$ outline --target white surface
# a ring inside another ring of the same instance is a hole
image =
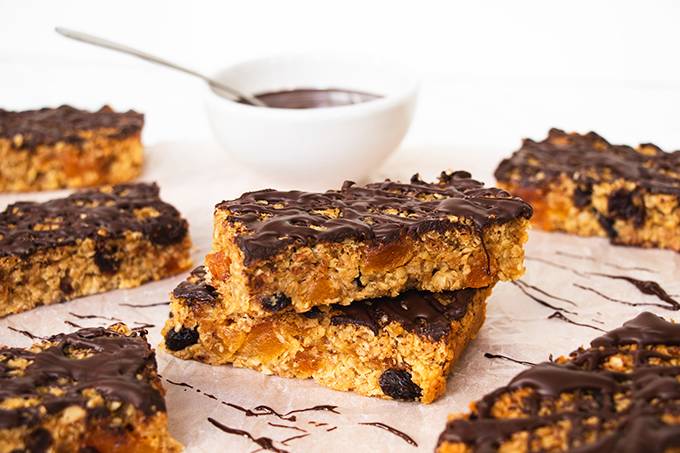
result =
[[[400,65],[371,56],[363,56],[321,53],[304,53],[285,56],[251,60],[219,70],[212,78],[242,93],[259,94],[299,88],[339,88],[378,95],[382,98],[360,104],[319,109],[288,109],[255,107],[225,100],[218,90],[205,88],[208,116],[215,136],[227,153],[253,171],[265,175],[274,185],[293,187],[304,190],[323,190],[328,187],[340,187],[345,180],[363,182],[400,144],[411,123],[417,97],[418,80]]]
[[[211,366],[177,359],[163,352],[158,353],[159,370],[163,377],[178,382],[186,382],[217,397],[217,402],[192,389],[175,386],[165,381],[171,432],[186,446],[189,453],[211,453],[216,450],[253,452],[258,447],[247,439],[222,433],[207,422],[209,416],[228,426],[280,441],[301,432],[272,426],[267,423],[284,424],[307,430],[311,436],[291,442],[289,446],[275,445],[289,452],[321,451],[345,452],[350,441],[354,452],[392,451],[396,452],[431,451],[449,412],[464,411],[470,401],[501,385],[523,368],[512,363],[484,358],[483,352],[498,353],[529,361],[545,361],[550,354],[560,355],[585,344],[601,332],[546,318],[554,311],[532,301],[511,284],[498,284],[489,303],[488,319],[478,336],[453,370],[445,397],[430,406],[379,400],[328,390],[313,383],[265,376],[253,371]],[[534,293],[541,299],[579,314],[565,314],[576,321],[607,329],[616,327],[645,308],[680,321],[676,313],[653,307],[631,307],[610,302],[575,287],[574,283],[590,286],[612,297],[634,302],[659,303],[654,297],[641,295],[631,284],[584,274],[589,271],[626,275],[657,281],[672,294],[680,296],[680,255],[666,251],[649,251],[609,245],[605,239],[584,239],[533,231],[527,249],[528,257],[547,259],[576,269],[578,274],[529,259],[524,280],[556,296],[571,299],[577,307]],[[230,165],[224,153],[215,146],[183,144],[151,146],[147,151],[148,163],[143,179],[159,181],[164,199],[174,204],[188,219],[195,246],[193,256],[199,263],[210,246],[212,206],[223,198],[236,197],[243,191],[259,188],[265,183]],[[28,339],[7,329],[10,325],[40,335],[75,330],[62,322],[67,320],[83,326],[108,325],[110,321],[76,319],[71,313],[120,318],[132,326],[152,322],[150,341],[156,346],[161,340],[159,331],[167,316],[167,307],[129,308],[120,304],[147,304],[167,300],[168,294],[181,280],[182,276],[130,290],[122,290],[37,309],[0,320],[0,339],[11,345],[28,345]],[[299,414],[295,423],[282,422],[274,416],[253,418],[224,405],[221,400],[250,409],[263,404],[282,412],[319,405],[337,405],[339,414],[316,412]],[[378,174],[404,180],[416,168],[422,168],[427,179],[451,161],[444,160],[430,166],[417,165],[399,154]],[[386,423],[407,433],[419,444],[418,450],[385,431],[357,424],[376,421]],[[482,154],[473,148],[467,159],[459,162],[466,168],[490,168],[495,163],[475,157]],[[44,199],[56,195],[52,192],[38,195],[0,195],[0,206],[18,199]],[[187,150],[204,155],[210,166],[201,160],[185,158]],[[652,271],[622,270],[615,267],[646,267]],[[557,255],[557,251],[575,254],[583,259]],[[310,421],[329,423],[322,427],[311,425]]]
[[[420,170],[428,179],[444,168],[464,168],[488,182],[499,158],[518,146],[521,136],[542,138],[549,127],[597,131],[614,142],[632,143],[652,141],[667,149],[679,149],[678,106],[680,102],[680,61],[677,57],[679,3],[671,1],[645,2],[613,1],[591,2],[499,1],[426,3],[348,0],[343,2],[130,2],[49,2],[0,0],[0,101],[5,108],[25,108],[66,103],[95,108],[108,101],[118,108],[133,107],[148,114],[145,140],[149,147],[145,180],[158,180],[164,198],[176,205],[190,221],[197,263],[209,248],[212,206],[218,202],[271,184],[230,161],[214,144],[203,109],[201,83],[158,67],[58,37],[51,28],[59,24],[116,39],[208,71],[245,59],[282,52],[325,49],[368,52],[400,59],[422,73],[424,81],[417,115],[404,145],[376,175],[405,178]],[[300,421],[327,421],[340,428],[330,433],[320,430],[290,446],[291,451],[322,451],[346,451],[349,441],[354,451],[416,451],[390,434],[355,424],[360,421],[381,421],[400,428],[416,439],[422,451],[430,451],[449,411],[463,410],[469,402],[504,382],[522,367],[482,357],[486,350],[534,361],[569,351],[598,334],[594,330],[545,319],[552,311],[535,304],[510,284],[499,285],[491,301],[488,322],[453,374],[445,398],[430,406],[380,401],[323,389],[310,382],[295,382],[228,367],[214,368],[176,360],[160,352],[158,358],[164,377],[190,382],[224,400],[249,407],[267,403],[283,412],[311,404],[338,404],[341,414],[307,414]],[[533,232],[527,252],[583,269],[597,269],[657,280],[672,293],[680,293],[678,254],[613,247],[601,239],[582,239]],[[0,321],[0,341],[18,345],[28,345],[28,340],[7,330],[7,326],[26,328],[42,335],[70,329],[62,320],[94,325],[71,318],[67,313],[93,313],[156,324],[150,339],[157,344],[166,307],[131,310],[119,305],[124,302],[145,303],[167,300],[167,293],[180,281],[179,277],[132,290],[119,291],[36,310]],[[209,415],[226,424],[281,439],[290,433],[266,424],[276,418],[244,418],[241,413],[181,388],[167,385],[172,432],[194,452],[255,451],[253,443],[217,431],[204,420]],[[639,310],[607,302],[570,285],[579,280],[624,300],[654,302],[625,283],[580,276],[529,260],[526,281],[578,302],[579,321],[602,320],[604,328],[615,327]],[[617,264],[648,267],[658,272],[625,271],[553,254],[558,249]],[[0,197],[0,210],[12,200],[53,198],[57,193]]]

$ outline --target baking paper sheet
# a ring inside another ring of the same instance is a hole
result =
[[[489,303],[488,318],[479,335],[453,370],[445,397],[430,405],[385,401],[325,389],[309,381],[290,380],[226,366],[220,368],[177,359],[159,350],[158,355],[159,372],[164,378],[171,433],[191,452],[256,451],[261,447],[248,437],[225,433],[207,421],[209,417],[226,426],[251,433],[254,439],[267,438],[281,451],[369,452],[382,451],[401,452],[432,451],[449,413],[466,410],[468,403],[501,385],[525,367],[506,360],[485,358],[484,353],[501,354],[523,361],[540,362],[587,344],[603,330],[614,328],[645,309],[680,321],[680,313],[653,306],[630,306],[604,298],[636,303],[664,304],[655,297],[642,294],[629,282],[591,275],[597,273],[628,276],[655,281],[680,300],[680,255],[672,252],[611,246],[606,239],[582,238],[532,231],[527,248],[527,272],[522,281],[554,296],[574,302],[575,306],[523,286],[531,295],[569,312],[560,312],[569,319],[589,326],[573,325],[559,319],[547,319],[556,311],[528,297],[518,286],[508,283],[498,284]],[[199,265],[210,245],[212,209],[217,202],[272,184],[236,166],[214,146],[165,143],[147,149],[147,167],[142,180],[159,182],[162,197],[176,206],[188,218],[195,247],[192,255]],[[77,314],[122,319],[132,327],[151,323],[149,339],[156,346],[169,308],[164,305],[136,308],[124,304],[149,304],[167,301],[169,292],[183,279],[184,275],[129,290],[122,290],[41,308],[0,320],[0,342],[15,346],[28,346],[32,341],[8,327],[15,327],[41,336],[76,330],[64,320],[84,326],[105,326],[112,322],[105,319],[78,319]],[[497,161],[484,162],[479,153],[441,153],[426,159],[427,152],[403,151],[390,160],[376,176],[405,179],[418,170],[427,180],[443,168],[465,168],[486,181]],[[0,196],[0,209],[17,200],[44,200],[67,194],[62,192]],[[361,423],[384,423],[405,433],[417,443],[417,447],[378,426]],[[235,406],[249,410],[264,405],[283,415],[249,416]],[[286,416],[290,411],[325,405],[327,410],[300,412]]]

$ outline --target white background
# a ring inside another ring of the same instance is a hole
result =
[[[523,136],[541,138],[550,126],[582,131],[594,129],[612,141],[632,143],[652,141],[665,148],[680,149],[680,1],[482,1],[478,2],[322,1],[68,1],[0,0],[0,102],[4,108],[22,108],[67,103],[93,108],[108,102],[119,108],[133,107],[148,114],[147,143],[171,140],[205,141],[211,138],[204,116],[200,82],[129,57],[67,40],[51,31],[56,24],[82,30],[127,43],[209,72],[235,61],[283,52],[326,49],[389,55],[406,63],[423,76],[424,85],[418,115],[405,145],[449,146],[461,153],[467,146],[485,146],[499,156],[516,147]]]
[[[655,142],[667,149],[680,149],[680,2],[570,1],[403,2],[379,1],[200,2],[90,1],[76,2],[0,0],[0,107],[21,109],[68,103],[93,109],[110,102],[117,109],[133,108],[146,113],[147,163],[143,179],[159,181],[163,197],[177,206],[190,222],[196,264],[210,247],[212,205],[268,183],[239,171],[214,144],[203,111],[201,82],[138,60],[64,39],[53,32],[55,24],[78,29],[130,44],[209,72],[239,60],[284,52],[324,49],[382,54],[401,60],[423,76],[423,90],[415,122],[403,146],[379,173],[404,178],[417,171],[461,167],[487,180],[500,158],[517,147],[523,135],[541,139],[551,126],[580,131],[596,130],[615,143]],[[591,328],[546,319],[553,311],[533,302],[511,284],[498,284],[490,301],[488,321],[453,372],[445,397],[430,406],[377,400],[328,390],[307,381],[286,380],[228,367],[211,367],[158,354],[159,369],[166,379],[188,382],[223,399],[248,407],[266,403],[283,411],[317,404],[338,404],[342,415],[310,414],[300,420],[326,420],[339,428],[332,432],[319,432],[290,446],[290,451],[347,451],[349,438],[354,452],[417,450],[387,433],[357,425],[362,421],[382,421],[408,432],[419,444],[419,451],[431,451],[448,413],[465,410],[469,402],[507,381],[523,367],[483,358],[486,351],[534,361],[569,352],[600,333]],[[605,239],[586,239],[531,231],[525,281],[578,304],[572,319],[611,330],[642,310],[606,301],[572,286],[579,282],[626,301],[659,303],[622,281],[610,281],[545,265],[534,258],[555,260],[584,272],[615,272],[660,282],[671,294],[680,295],[680,255],[672,252],[613,247]],[[130,290],[115,291],[0,319],[0,343],[25,346],[31,341],[6,329],[10,326],[45,335],[65,330],[64,319],[91,326],[68,313],[95,313],[156,324],[150,331],[151,344],[158,345],[167,307],[133,310],[120,304],[160,302],[182,278],[176,277]],[[281,440],[287,433],[266,424],[275,418],[248,418],[198,394],[166,383],[171,433],[187,446],[187,452],[254,451],[251,441],[221,433],[205,421],[209,415],[229,425]],[[50,199],[55,193],[0,195],[0,210],[17,198]],[[678,319],[675,314],[654,306],[655,312]]]

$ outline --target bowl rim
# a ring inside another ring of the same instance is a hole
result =
[[[368,54],[339,52],[296,52],[275,54],[241,61],[224,66],[211,73],[211,77],[220,80],[225,73],[249,66],[260,65],[264,63],[289,61],[293,59],[326,59],[342,63],[356,64],[361,61],[369,61],[390,67],[399,71],[399,75],[405,78],[406,82],[404,87],[377,99],[362,103],[326,108],[298,109],[272,108],[264,108],[236,102],[223,97],[216,93],[212,87],[206,83],[204,89],[208,100],[222,110],[228,110],[248,116],[265,116],[271,118],[281,117],[288,119],[305,119],[316,118],[323,119],[341,116],[368,115],[391,109],[396,106],[415,100],[420,89],[421,81],[417,74],[407,70],[404,64],[393,60]]]

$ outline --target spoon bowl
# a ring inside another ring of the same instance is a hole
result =
[[[344,180],[365,181],[398,146],[409,128],[416,104],[418,85],[416,78],[400,65],[369,56],[354,56],[323,53],[310,53],[266,58],[241,63],[224,68],[213,75],[214,79],[246,92],[255,94],[294,89],[341,89],[374,94],[382,97],[366,102],[336,107],[301,109],[263,108],[226,101],[211,89],[206,89],[206,104],[209,120],[216,138],[226,152],[245,166],[270,180],[272,185],[309,190],[338,188]]]

